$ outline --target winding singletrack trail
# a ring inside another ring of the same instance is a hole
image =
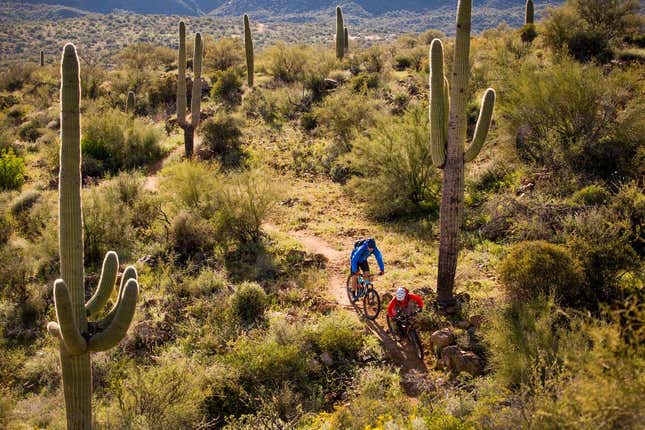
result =
[[[175,148],[166,156],[155,163],[150,167],[145,178],[144,184],[143,186],[144,190],[154,193],[158,192],[159,188],[159,182],[158,173],[165,165],[170,160],[180,158],[185,150],[184,145],[180,145]],[[195,151],[196,151],[200,142],[198,136],[195,139]]]
[[[308,252],[323,255],[327,260],[326,268],[328,277],[327,288],[328,293],[335,301],[337,306],[347,309],[352,309],[358,313],[366,326],[366,330],[379,338],[391,361],[402,369],[403,375],[417,375],[427,373],[427,368],[424,362],[417,358],[414,348],[406,343],[400,344],[395,341],[388,332],[384,308],[375,322],[363,317],[362,300],[354,304],[350,303],[346,289],[347,274],[350,251],[344,252],[335,249],[321,238],[306,231],[289,231],[284,233],[297,240]],[[268,233],[276,233],[281,231],[277,226],[265,223],[264,228]],[[374,283],[382,298],[384,292],[378,285],[378,278]]]

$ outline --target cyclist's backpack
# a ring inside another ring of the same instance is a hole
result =
[[[354,249],[356,249],[362,245],[368,240],[366,239],[361,239],[357,241],[356,241],[354,245]]]

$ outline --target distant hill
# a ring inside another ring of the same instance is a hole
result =
[[[105,13],[115,10],[123,10],[138,13],[148,14],[183,15],[208,15],[225,16],[240,15],[247,12],[263,15],[304,14],[314,13],[332,8],[339,4],[363,17],[376,16],[398,11],[422,12],[445,7],[456,8],[456,1],[438,0],[395,0],[391,1],[371,0],[336,1],[332,0],[158,0],[154,1],[142,0],[24,0],[17,3],[46,4],[55,4],[94,12]],[[475,2],[475,8],[507,9],[524,5],[525,0],[479,0]],[[555,0],[544,0],[536,3],[554,4],[562,2]]]

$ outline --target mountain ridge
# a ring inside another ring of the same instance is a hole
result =
[[[360,13],[364,18],[378,16],[400,11],[419,12],[429,11],[437,8],[456,7],[456,2],[441,0],[398,0],[394,2],[384,2],[380,0],[354,0],[350,1],[318,0],[164,0],[152,2],[141,0],[25,0],[14,2],[20,4],[43,4],[64,6],[91,12],[108,13],[117,10],[145,14],[180,15],[200,16],[204,15],[221,16],[233,16],[245,13],[258,13],[262,15],[305,14],[315,13],[332,8],[338,5]],[[488,7],[496,9],[503,9],[516,7],[524,5],[524,0],[480,0],[474,2],[474,7]],[[544,3],[559,3],[550,0]]]

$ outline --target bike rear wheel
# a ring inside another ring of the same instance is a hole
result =
[[[417,358],[422,361],[424,357],[424,354],[423,347],[419,338],[418,334],[414,328],[411,328],[408,332],[408,336],[416,351]]]
[[[375,289],[369,288],[366,293],[363,299],[363,307],[366,318],[371,320],[375,320],[378,316],[380,312],[381,304],[379,295]]]

